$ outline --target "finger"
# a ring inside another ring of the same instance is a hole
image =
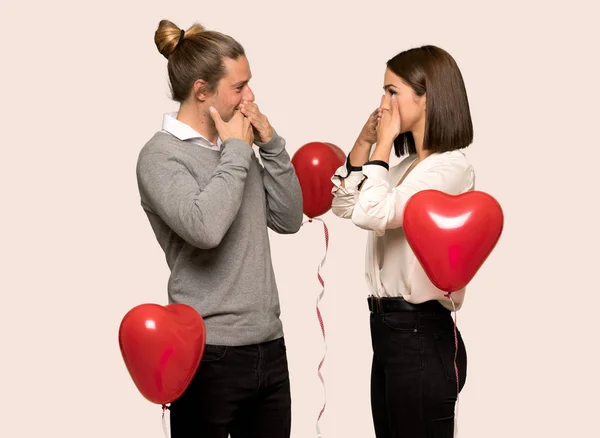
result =
[[[223,122],[223,121],[218,112],[213,106],[210,106],[209,108],[209,112],[211,116],[211,117],[215,123],[216,126],[221,126]]]
[[[391,104],[390,97],[387,93],[383,96],[382,101],[381,110],[383,111],[387,111],[391,110]]]
[[[242,103],[243,108],[250,111],[255,112],[257,111],[257,106],[255,103],[245,100]]]
[[[249,105],[245,105],[240,108],[244,115],[248,116],[257,114],[253,107]]]
[[[262,116],[255,111],[251,109],[246,109],[244,115],[249,119],[253,126],[258,127],[263,127],[264,123],[264,118],[267,118],[264,116]]]
[[[261,117],[265,117],[264,116],[259,110],[258,107],[254,104],[253,103],[250,107],[250,112],[258,121]]]
[[[231,120],[235,120],[234,119],[243,121],[244,120],[246,119],[245,115],[239,110],[236,110],[233,115]]]
[[[252,128],[256,130],[261,130],[262,128],[262,126],[259,119],[257,119],[254,115],[250,114],[245,118],[245,119]]]
[[[246,109],[245,109],[243,110],[242,111],[244,116],[247,121],[248,119],[251,123],[254,119],[255,121],[255,115],[251,112]]]

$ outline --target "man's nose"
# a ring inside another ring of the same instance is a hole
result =
[[[246,100],[251,101],[249,102],[254,102],[255,98],[255,96],[251,88],[248,86],[245,93],[244,98]]]

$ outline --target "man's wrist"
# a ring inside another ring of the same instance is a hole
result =
[[[260,143],[265,145],[269,143],[270,143],[274,136],[274,132],[273,129],[270,129],[269,133],[264,137],[261,136]]]
[[[266,141],[255,140],[254,144],[258,147],[260,151],[272,153],[277,153],[281,151],[281,150],[285,148],[285,140],[281,136],[280,137],[275,129],[276,128],[272,128],[271,133],[271,137]]]

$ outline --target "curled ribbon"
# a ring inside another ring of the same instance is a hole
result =
[[[169,438],[169,430],[165,417],[165,412],[169,410],[169,406],[167,404],[163,404],[162,407],[162,421],[163,431],[165,435],[165,438]]]
[[[455,345],[454,364],[454,368],[456,380],[457,388],[457,397],[455,410],[454,429],[454,438],[458,437],[458,415],[459,393],[460,389],[459,378],[459,374],[457,364],[458,341],[457,330],[457,316],[456,307],[453,299],[450,293],[446,293],[445,297],[449,298],[452,303],[453,307],[454,317],[454,337]]]
[[[321,270],[326,260],[327,256],[329,241],[329,234],[328,229],[324,221],[318,218],[308,219],[308,222],[315,220],[322,222],[324,230],[325,240],[325,254],[319,265],[317,272],[317,276],[322,288],[322,289],[317,298],[316,307],[316,312],[323,336],[325,351],[323,356],[318,366],[318,370],[317,370],[319,378],[322,383],[324,392],[324,402],[317,419],[316,425],[317,437],[321,438],[322,436],[319,425],[319,422],[325,410],[326,404],[326,389],[324,379],[321,373],[321,369],[325,360],[327,350],[327,346],[323,319],[319,308],[319,304],[324,295],[325,289],[325,283],[320,273]]]

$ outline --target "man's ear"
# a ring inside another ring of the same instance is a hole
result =
[[[193,93],[196,98],[197,99],[202,102],[206,101],[207,99],[212,93],[209,92],[207,83],[204,80],[200,79],[194,82],[193,89]]]

